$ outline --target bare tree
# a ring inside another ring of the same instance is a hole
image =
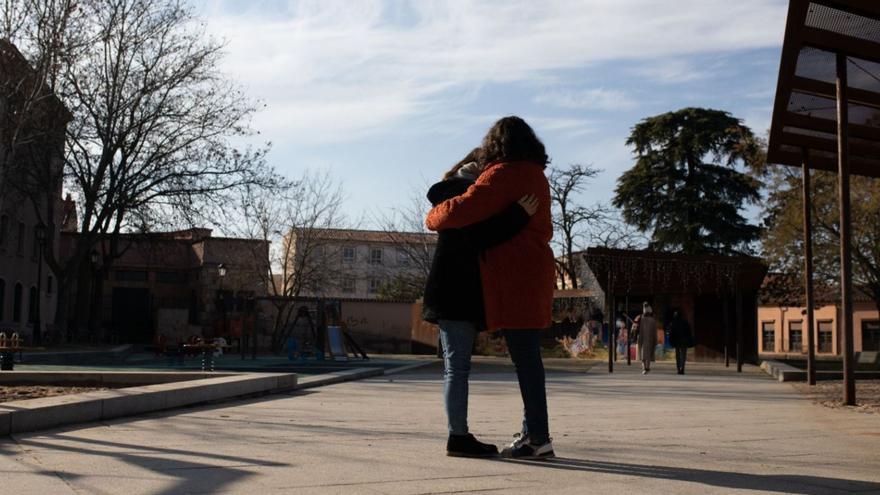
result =
[[[265,278],[269,299],[275,310],[272,326],[272,349],[281,349],[283,335],[295,313],[295,301],[302,295],[322,294],[339,283],[342,266],[340,255],[341,244],[328,239],[327,233],[345,225],[346,220],[341,211],[344,195],[341,185],[328,173],[305,173],[298,179],[284,182],[281,188],[274,190],[252,187],[244,188],[228,228],[237,236],[266,241],[269,245],[269,268]]]
[[[256,107],[237,86],[223,76],[217,67],[222,56],[222,45],[206,36],[204,27],[183,0],[81,0],[77,2],[50,1],[68,7],[68,15],[48,18],[54,24],[46,30],[44,19],[28,19],[40,11],[25,10],[25,22],[6,22],[12,35],[22,40],[34,58],[45,58],[43,46],[63,47],[62,56],[50,57],[52,87],[73,115],[66,134],[66,182],[78,204],[79,226],[68,260],[47,252],[47,263],[58,278],[57,329],[65,328],[66,297],[83,263],[99,240],[110,238],[104,256],[105,271],[118,255],[118,240],[120,233],[150,224],[149,219],[166,219],[166,223],[190,223],[213,216],[240,187],[274,186],[276,178],[263,159],[265,150],[236,151],[229,144],[231,138],[251,135],[249,121]],[[56,229],[47,229],[51,237]]]
[[[605,208],[598,204],[591,207],[584,206],[578,203],[576,196],[584,192],[588,182],[597,176],[600,170],[588,165],[573,164],[564,169],[552,168],[549,178],[552,206],[552,219],[555,232],[554,243],[561,255],[556,262],[562,289],[566,289],[569,283],[574,290],[579,287],[580,258],[576,254],[583,246],[584,235],[590,223],[602,220],[605,214]]]
[[[414,190],[410,196],[408,203],[374,215],[374,221],[390,242],[407,262],[408,267],[404,270],[397,270],[387,275],[388,282],[380,288],[379,293],[384,299],[415,300],[423,296],[426,281],[431,268],[438,235],[427,230],[424,224],[425,219],[430,208],[430,204],[419,190]]]

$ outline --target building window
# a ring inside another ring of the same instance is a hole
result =
[[[186,284],[188,281],[187,272],[171,271],[160,271],[156,273],[156,278],[157,282],[161,283],[170,284]]]
[[[325,257],[326,253],[326,246],[322,244],[314,246],[311,250],[309,254],[309,258],[315,261],[321,260]]]
[[[791,321],[789,324],[789,352],[802,353],[803,351],[803,342],[802,321]]]
[[[0,279],[0,322],[4,321],[5,313],[5,280]]]
[[[765,352],[776,352],[775,341],[775,322],[762,322],[762,343],[763,341],[762,350]]]
[[[379,290],[383,282],[379,279],[370,279],[369,282],[369,288],[368,292],[372,294],[378,293]]]
[[[139,270],[115,270],[115,280],[119,281],[138,282],[147,282],[147,271]]]
[[[410,257],[405,249],[398,248],[397,252],[397,256],[398,264],[402,266],[410,266]]]
[[[19,222],[18,227],[17,248],[16,252],[19,256],[24,254],[25,225],[24,222]]]
[[[382,264],[383,259],[383,250],[380,248],[371,248],[370,253],[370,264],[374,264],[377,265]]]
[[[7,236],[8,238],[9,219],[7,215],[2,215],[0,218],[0,247],[5,247]]]
[[[880,351],[880,320],[864,320],[862,323],[862,351]]]
[[[16,283],[14,288],[13,299],[13,309],[12,320],[17,323],[21,321],[21,313],[22,305],[23,289],[22,284]]]
[[[38,259],[38,254],[40,242],[38,238],[38,233],[37,235],[38,227],[34,225],[33,231],[31,256],[32,260],[37,261]]]
[[[818,321],[818,352],[823,353],[833,353],[833,332],[832,321]]]
[[[342,256],[343,262],[349,263],[353,263],[355,260],[355,253],[356,255],[355,247],[349,246],[344,246],[343,249],[343,254]]]
[[[32,286],[29,291],[28,318],[28,323],[32,324],[36,322],[37,310],[37,300],[38,296],[36,287]]]
[[[343,280],[342,289],[343,293],[354,293],[356,290],[356,283],[355,279],[351,277],[348,277]]]

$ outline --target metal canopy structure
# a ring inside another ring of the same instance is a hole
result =
[[[801,167],[803,171],[805,284],[808,331],[808,374],[810,383],[815,384],[812,267],[812,237],[810,215],[810,169],[837,171],[840,220],[841,298],[841,328],[843,348],[844,404],[852,405],[856,403],[853,355],[853,330],[850,183],[850,173],[880,178],[880,3],[876,0],[790,0],[768,151],[768,163]]]
[[[804,151],[808,152],[810,168],[838,171],[837,108],[837,55],[844,56],[848,83],[848,106],[849,161],[851,173],[880,178],[880,3],[876,0],[791,0],[789,10],[782,55],[768,151],[768,162],[800,167],[804,160]]]

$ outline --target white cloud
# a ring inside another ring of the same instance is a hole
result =
[[[210,32],[228,40],[225,68],[268,106],[254,124],[272,139],[292,139],[309,144],[338,142],[379,132],[414,116],[460,108],[462,92],[494,84],[552,79],[555,71],[587,67],[600,62],[622,59],[644,66],[641,75],[649,80],[680,81],[693,71],[683,65],[652,62],[696,54],[779,45],[783,31],[786,3],[780,0],[684,0],[673,2],[650,0],[583,1],[415,0],[398,2],[326,0],[290,1],[280,9],[257,2],[243,8],[241,3],[208,0],[205,8]],[[599,89],[543,97],[583,109],[592,100],[600,108],[610,106],[616,93]]]
[[[607,90],[603,88],[595,89],[571,90],[562,90],[558,89],[543,92],[536,95],[534,99],[536,103],[571,109],[621,110],[630,109],[636,107],[636,102],[627,96],[625,92],[618,90]]]

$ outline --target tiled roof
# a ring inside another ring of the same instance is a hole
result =
[[[372,242],[400,243],[398,242],[418,242],[437,243],[437,234],[433,233],[393,232],[366,230],[344,229],[314,229],[313,231],[319,239],[330,240]]]

